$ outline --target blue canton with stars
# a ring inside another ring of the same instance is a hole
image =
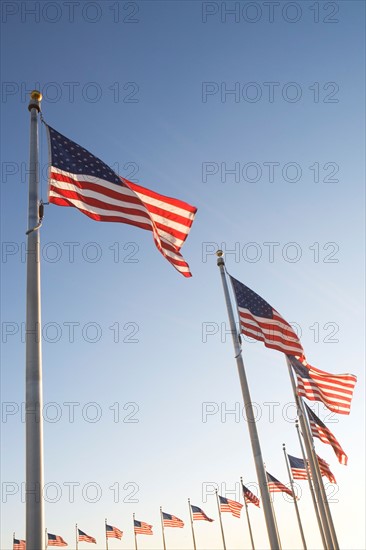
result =
[[[249,288],[242,283],[241,283],[231,276],[230,277],[234,290],[238,307],[244,308],[249,310],[253,315],[260,317],[271,319],[273,318],[273,308],[264,300],[257,294]]]
[[[305,464],[303,459],[297,458],[290,455],[288,455],[289,460],[291,469],[292,468],[303,469],[305,470]]]
[[[304,379],[311,379],[310,372],[309,374],[309,369],[305,367],[302,363],[293,356],[292,356],[287,355],[295,372],[299,376]]]
[[[47,126],[49,131],[51,146],[51,158],[52,166],[75,175],[82,174],[101,179],[121,186],[122,182],[116,173],[112,169],[99,159],[88,151],[64,136],[49,126]]]

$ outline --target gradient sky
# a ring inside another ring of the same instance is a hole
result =
[[[42,230],[42,286],[44,403],[44,443],[47,529],[65,539],[73,549],[75,522],[104,548],[104,519],[126,532],[122,542],[110,540],[110,549],[133,547],[132,516],[154,525],[154,537],[139,537],[140,549],[162,549],[158,507],[185,520],[186,528],[167,531],[168,549],[192,549],[187,497],[216,521],[195,524],[198,549],[222,549],[214,490],[238,500],[240,475],[255,490],[256,476],[242,402],[222,290],[214,250],[223,247],[228,271],[258,293],[299,329],[309,363],[334,373],[352,372],[359,376],[350,417],[337,417],[316,403],[313,408],[335,434],[349,457],[349,466],[340,466],[330,446],[316,441],[317,454],[328,461],[338,482],[328,493],[341,548],[364,549],[364,319],[363,315],[364,247],[364,2],[98,2],[2,2],[2,318],[2,462],[1,549],[11,548],[12,532],[25,539],[25,508],[22,497],[25,467],[24,426],[21,413],[24,396],[25,349],[21,333],[25,317],[25,235],[27,219],[27,166],[29,150],[28,92],[38,86],[44,94],[42,113],[49,124],[93,153],[124,175],[161,193],[184,200],[198,207],[198,214],[182,251],[191,268],[193,279],[183,279],[156,250],[151,234],[128,225],[95,223],[75,210],[47,205]],[[258,409],[258,428],[267,470],[281,481],[288,482],[281,444],[285,443],[290,454],[300,456],[294,421],[295,410],[283,354],[244,340],[243,351],[253,401]],[[302,548],[293,505],[276,493],[275,506],[283,549]],[[309,549],[321,546],[307,484],[302,481],[299,505]],[[250,545],[245,519],[223,518],[228,548],[240,550]],[[250,508],[256,548],[268,548],[263,512]],[[46,168],[48,157],[45,130],[40,130],[42,197],[47,200]]]

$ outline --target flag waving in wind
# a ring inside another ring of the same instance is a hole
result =
[[[114,538],[121,539],[123,535],[123,532],[117,528],[113,526],[106,524],[106,537],[109,538]]]
[[[82,541],[96,544],[96,539],[93,537],[88,535],[84,532],[79,529],[78,530],[78,541]]]
[[[267,479],[267,483],[269,492],[284,492],[288,494],[293,497],[294,497],[293,492],[282,483],[267,472],[266,471]]]
[[[340,463],[347,466],[348,458],[337,440],[333,434],[308,406],[306,403],[304,403],[308,414],[309,422],[311,430],[313,436],[319,438],[323,442],[332,446],[335,453]]]
[[[308,478],[307,470],[303,459],[294,457],[288,454],[288,457],[293,479],[300,480],[304,480]]]
[[[13,538],[13,550],[26,550],[26,542],[25,540],[21,540],[19,539]]]
[[[343,414],[350,414],[350,407],[354,389],[357,380],[356,376],[349,374],[345,374],[335,375],[318,369],[308,364],[304,357],[287,356],[297,377],[297,394],[310,400],[322,402],[328,409],[336,413]]]
[[[152,526],[144,522],[138,521],[139,520],[134,520],[134,530],[135,534],[153,535]]]
[[[240,321],[242,333],[257,340],[262,341],[266,347],[275,349],[284,353],[289,354],[299,355],[304,352],[299,339],[289,323],[286,322],[279,313],[257,294],[245,285],[234,278],[230,276],[236,299]]]
[[[60,547],[67,546],[69,545],[63,540],[64,539],[60,536],[48,533],[47,534],[47,538],[48,540],[46,542],[47,546],[56,546]]]
[[[201,508],[197,507],[198,506],[191,505],[192,514],[193,520],[201,520],[211,522],[215,521],[214,520],[208,517]]]
[[[118,175],[102,161],[88,151],[47,125],[50,147],[51,166],[49,173],[49,202],[61,206],[75,207],[83,213],[96,221],[118,222],[133,225],[152,232],[156,246],[166,259],[185,277],[191,277],[189,267],[179,252],[187,237],[195,216],[196,208],[180,200],[164,196],[135,184]]]
[[[244,506],[240,503],[226,498],[225,497],[219,496],[220,507],[220,511],[223,512],[227,512],[231,513],[234,517],[240,518],[241,510]]]
[[[184,526],[184,522],[180,519],[175,516],[172,515],[164,512],[162,512],[163,523],[164,527],[168,527],[183,528]]]
[[[242,485],[243,495],[246,503],[252,503],[258,507],[260,507],[260,502],[259,498],[255,495],[242,483]]]

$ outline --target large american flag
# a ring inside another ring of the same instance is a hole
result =
[[[291,490],[278,480],[266,471],[267,479],[267,483],[269,492],[284,492],[288,494],[293,497],[295,497],[294,496]]]
[[[184,528],[184,523],[182,520],[177,517],[167,513],[163,512],[162,513],[163,521],[163,525],[166,527]]]
[[[21,540],[19,539],[13,538],[13,550],[26,550],[26,542],[25,540]]]
[[[242,483],[242,486],[243,496],[246,503],[252,503],[258,507],[260,507],[260,502],[259,498],[255,495]]]
[[[61,536],[56,535],[48,533],[47,534],[48,541],[47,539],[46,543],[47,541],[47,546],[57,546],[59,547],[68,546],[68,545]]]
[[[226,498],[225,497],[219,496],[220,507],[220,511],[223,512],[227,512],[231,513],[234,517],[240,518],[241,510],[244,506],[240,503]]]
[[[331,411],[341,414],[349,414],[354,389],[357,379],[356,375],[348,374],[343,374],[337,375],[326,372],[309,365],[304,357],[300,357],[288,356],[289,359],[297,378],[297,392],[299,396],[305,397],[313,401],[320,401]]]
[[[79,145],[47,125],[51,152],[51,165],[49,173],[49,202],[62,206],[74,207],[96,221],[118,222],[133,225],[152,232],[156,246],[166,259],[181,273],[186,277],[192,276],[188,265],[180,253],[180,249],[187,237],[195,216],[196,208],[180,200],[164,196],[135,184],[119,176],[101,160]]]
[[[263,342],[266,347],[275,349],[284,353],[298,355],[303,354],[303,349],[299,339],[289,323],[284,320],[282,316],[257,294],[245,285],[234,278],[230,276],[234,291],[240,319],[241,331],[246,335],[255,339]]]
[[[196,506],[192,505],[191,506],[193,520],[202,520],[206,521],[213,522],[214,520],[210,518],[204,513],[202,509]]]
[[[134,520],[134,530],[135,534],[153,535],[152,526],[144,522],[138,521],[139,520]]]
[[[109,538],[114,538],[121,539],[123,535],[123,532],[117,528],[113,526],[106,524],[106,537]]]
[[[78,530],[78,541],[82,541],[96,544],[96,539],[93,537],[88,535],[84,532],[79,529]]]
[[[328,463],[323,459],[316,455],[317,457],[320,469],[321,475],[327,477],[330,483],[334,483],[335,484],[337,483],[334,475],[331,471]]]
[[[331,445],[340,463],[347,466],[348,458],[337,440],[333,434],[308,406],[306,403],[304,403],[308,414],[309,422],[311,430],[313,436],[319,438],[323,442]]]
[[[293,479],[302,480],[304,480],[308,478],[307,470],[303,459],[294,457],[288,454],[288,457],[292,473]]]

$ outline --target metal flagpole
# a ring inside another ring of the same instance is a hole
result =
[[[243,478],[241,477],[240,479],[243,491],[243,495],[246,512],[247,521],[248,525],[251,542],[252,548],[252,550],[255,550],[254,541],[251,526],[249,515],[248,506],[248,504],[245,497],[244,486],[243,482]]]
[[[78,550],[78,529],[77,524],[75,525],[76,531],[76,550]]]
[[[40,287],[40,251],[39,188],[38,135],[38,117],[42,95],[39,91],[31,91],[31,98],[28,108],[31,114],[30,133],[29,190],[27,243],[27,280],[26,303],[26,538],[27,550],[44,550],[44,504],[42,496],[43,488],[43,425],[42,410],[43,406],[42,387],[41,314]]]
[[[107,518],[105,518],[105,529],[106,545],[106,550],[108,550],[108,544],[107,529]]]
[[[309,486],[313,502],[315,512],[317,519],[319,529],[321,536],[324,549],[325,550],[327,549],[327,546],[322,524],[316,499],[312,482],[311,477],[311,473],[310,469],[309,464],[306,457],[302,442],[300,432],[298,420],[296,420],[295,426],[296,426],[298,437],[304,463],[306,467]]]
[[[279,531],[278,527],[277,520],[274,507],[274,497],[272,492],[269,492],[270,499],[272,512],[273,514],[276,530],[279,542],[279,549],[282,550],[282,546],[280,538]],[[267,485],[267,489],[268,487],[268,482],[266,468],[265,464],[263,464],[266,473]]]
[[[217,255],[218,257],[217,264],[220,270],[232,336],[242,393],[245,406],[252,449],[262,500],[265,518],[271,550],[277,550],[280,546],[279,538],[277,532],[269,495],[265,471],[263,466],[263,462],[254,413],[253,409],[240,346],[236,326],[225,273],[225,264],[222,256],[223,252],[218,250]]]
[[[164,550],[166,550],[166,543],[165,538],[164,527],[163,518],[162,507],[160,507],[160,511],[161,521],[162,530],[163,546]]]
[[[137,541],[137,539],[135,527],[135,513],[133,513],[133,517],[134,529],[135,547],[135,550],[138,550]]]
[[[288,358],[286,357],[287,364],[295,400],[298,410],[298,415],[304,440],[307,455],[309,462],[318,505],[326,540],[326,546],[328,550],[338,550],[338,545],[334,544],[331,533],[322,493],[321,488],[322,480],[318,478],[316,465],[312,451],[312,446],[310,432],[306,420],[302,404],[301,398],[297,395],[295,382],[290,362]]]
[[[45,530],[45,550],[47,550],[48,544],[48,540],[47,527]]]
[[[191,527],[192,531],[193,543],[194,550],[198,550],[196,548],[196,543],[194,530],[193,521],[192,511],[190,501],[190,499],[188,499],[189,510],[190,512]]]
[[[216,495],[218,508],[220,523],[222,538],[223,542],[223,546],[224,550],[226,550],[226,545],[224,533],[222,519],[220,506],[218,492],[216,489]]]
[[[290,483],[292,492],[293,494],[293,499],[295,507],[296,513],[297,518],[300,532],[304,550],[307,550],[307,547],[304,534],[301,520],[297,502],[296,495],[294,489],[294,483],[288,461],[288,459],[286,451],[285,444],[283,444],[283,450],[286,464]]]
[[[15,532],[13,532],[13,540],[12,544],[13,550],[14,550],[14,546]]]

